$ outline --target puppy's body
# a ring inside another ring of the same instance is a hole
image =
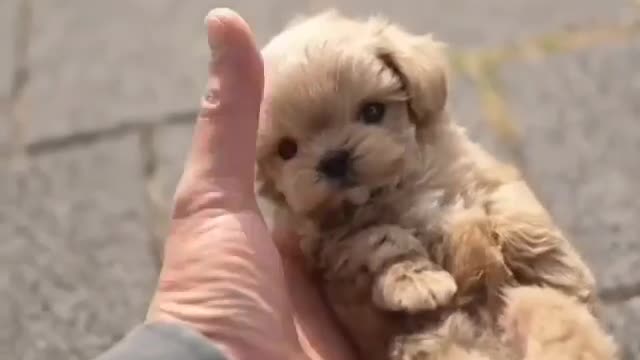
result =
[[[506,285],[537,284],[554,288],[591,306],[594,300],[594,281],[590,272],[515,170],[498,162],[469,139],[464,130],[451,120],[446,112],[447,84],[446,65],[440,44],[428,37],[415,37],[377,18],[362,22],[347,19],[331,12],[294,24],[265,47],[263,53],[268,71],[263,118],[258,139],[258,174],[262,193],[275,202],[284,213],[285,221],[296,228],[302,237],[301,247],[311,267],[321,275],[329,302],[367,359],[410,358],[391,348],[399,339],[425,335],[424,324],[439,324],[441,319],[464,316],[464,320],[489,329],[501,306],[498,289]],[[454,328],[451,321],[443,320],[443,328]]]

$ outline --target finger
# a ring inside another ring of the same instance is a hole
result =
[[[282,258],[295,263],[300,263],[304,261],[300,246],[300,238],[294,229],[282,226],[275,225],[271,230],[272,238],[280,255]]]
[[[276,226],[271,233],[281,257],[285,278],[289,291],[289,296],[295,317],[296,332],[304,352],[310,359],[325,359],[346,360],[355,358],[354,352],[345,335],[341,330],[335,317],[324,302],[320,289],[316,287],[316,280],[309,272],[299,246],[300,237],[292,229]]]
[[[322,359],[345,360],[356,358],[353,349],[347,340],[346,336],[340,328],[334,314],[330,310],[324,302],[321,291],[317,288],[314,279],[308,275],[302,259],[292,258],[283,258],[283,264],[285,277],[289,290],[289,294],[295,317],[296,331],[303,350],[311,359]]]
[[[205,20],[209,47],[211,51],[206,92],[201,101],[201,108],[195,125],[192,146],[186,169],[190,176],[206,180],[220,187],[227,183],[239,184],[244,187],[253,187],[257,123],[264,82],[263,64],[252,33],[246,22],[236,13],[228,9],[215,9],[208,14]]]

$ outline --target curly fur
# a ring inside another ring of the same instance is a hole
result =
[[[498,339],[477,329],[491,329],[506,306],[507,314],[545,312],[506,301],[500,290],[509,286],[538,285],[556,289],[567,298],[562,305],[567,308],[596,306],[594,278],[586,265],[553,221],[515,168],[501,163],[469,139],[464,129],[451,120],[447,111],[448,83],[445,47],[430,36],[415,36],[380,18],[353,20],[332,11],[296,21],[271,41],[263,50],[267,74],[264,104],[258,138],[257,176],[261,193],[280,209],[276,220],[295,228],[301,235],[301,247],[311,269],[320,275],[327,299],[366,359],[444,359],[441,352],[449,352],[448,359],[492,359],[490,341],[469,339]],[[318,164],[329,152],[346,149],[351,155],[348,182],[338,183],[318,172]],[[359,121],[359,109],[371,100],[387,106],[382,123],[373,125]],[[279,147],[284,138],[297,145],[292,158],[279,157]],[[546,299],[532,293],[508,292],[505,298],[529,296],[544,305]],[[595,320],[583,322],[595,332],[600,331]],[[587,330],[575,333],[576,338],[588,337]],[[609,359],[595,354],[592,359]],[[438,329],[426,324],[442,324]]]

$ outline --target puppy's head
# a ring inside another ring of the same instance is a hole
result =
[[[263,109],[258,139],[258,179],[263,194],[284,205],[295,214],[317,220],[338,220],[345,217],[355,208],[375,202],[378,195],[394,190],[423,160],[425,143],[430,141],[430,131],[448,120],[443,116],[447,95],[447,78],[442,45],[428,36],[414,36],[378,18],[361,21],[351,20],[332,11],[311,18],[297,21],[270,42],[263,50],[267,76]]]

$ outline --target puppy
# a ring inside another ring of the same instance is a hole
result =
[[[426,324],[451,324],[452,314],[464,310],[473,322],[483,322],[485,312],[495,318],[503,304],[499,289],[508,285],[541,285],[554,288],[590,306],[595,304],[594,278],[578,254],[557,227],[516,170],[496,160],[468,138],[464,130],[447,114],[447,71],[443,45],[429,36],[414,36],[380,18],[356,21],[332,11],[294,22],[263,49],[267,77],[258,144],[257,175],[260,195],[270,200],[279,212],[274,221],[294,227],[301,237],[300,247],[310,267],[320,276],[326,298],[366,359],[406,358],[393,346],[411,334],[424,334]]]

